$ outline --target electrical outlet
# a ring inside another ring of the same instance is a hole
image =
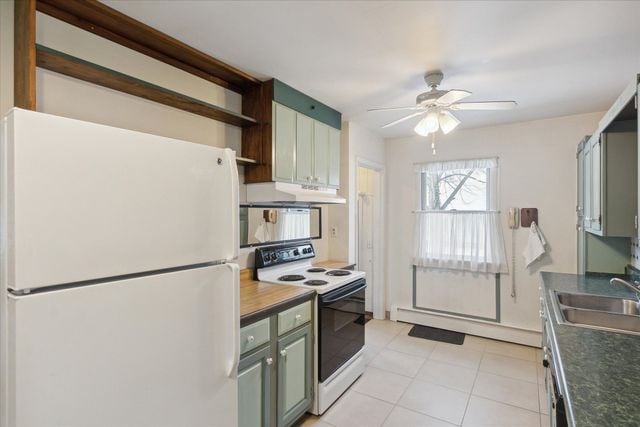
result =
[[[331,227],[331,236],[332,238],[336,238],[338,234],[338,232],[337,227]]]

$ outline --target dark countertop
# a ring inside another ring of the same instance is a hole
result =
[[[579,327],[566,324],[558,324],[551,303],[550,290],[635,298],[633,292],[621,285],[610,285],[609,280],[613,275],[580,275],[542,272],[543,292],[552,329],[549,333],[554,342],[553,355],[556,365],[561,366],[563,378],[559,379],[563,394],[568,407],[569,424],[577,427],[590,426],[640,426],[640,336]]]

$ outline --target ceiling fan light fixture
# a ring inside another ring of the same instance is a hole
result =
[[[444,134],[448,134],[453,130],[460,124],[460,120],[459,120],[452,114],[448,111],[445,110],[440,113],[439,121],[441,130]]]
[[[426,136],[430,133],[435,133],[439,129],[439,125],[438,112],[435,110],[433,110],[428,112],[426,116],[418,122],[414,129],[417,134],[422,136]]]

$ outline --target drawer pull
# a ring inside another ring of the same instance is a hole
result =
[[[297,322],[301,320],[302,319],[302,315],[300,314],[296,314],[295,317],[295,321]]]
[[[253,335],[249,335],[247,338],[247,342],[250,343],[254,342],[255,338]]]

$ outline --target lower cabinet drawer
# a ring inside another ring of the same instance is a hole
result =
[[[270,339],[270,327],[269,318],[264,319],[241,328],[240,335],[240,352],[243,354],[269,341]]]
[[[278,334],[279,336],[289,331],[310,321],[311,319],[311,301],[307,301],[307,302],[291,308],[278,314]]]

